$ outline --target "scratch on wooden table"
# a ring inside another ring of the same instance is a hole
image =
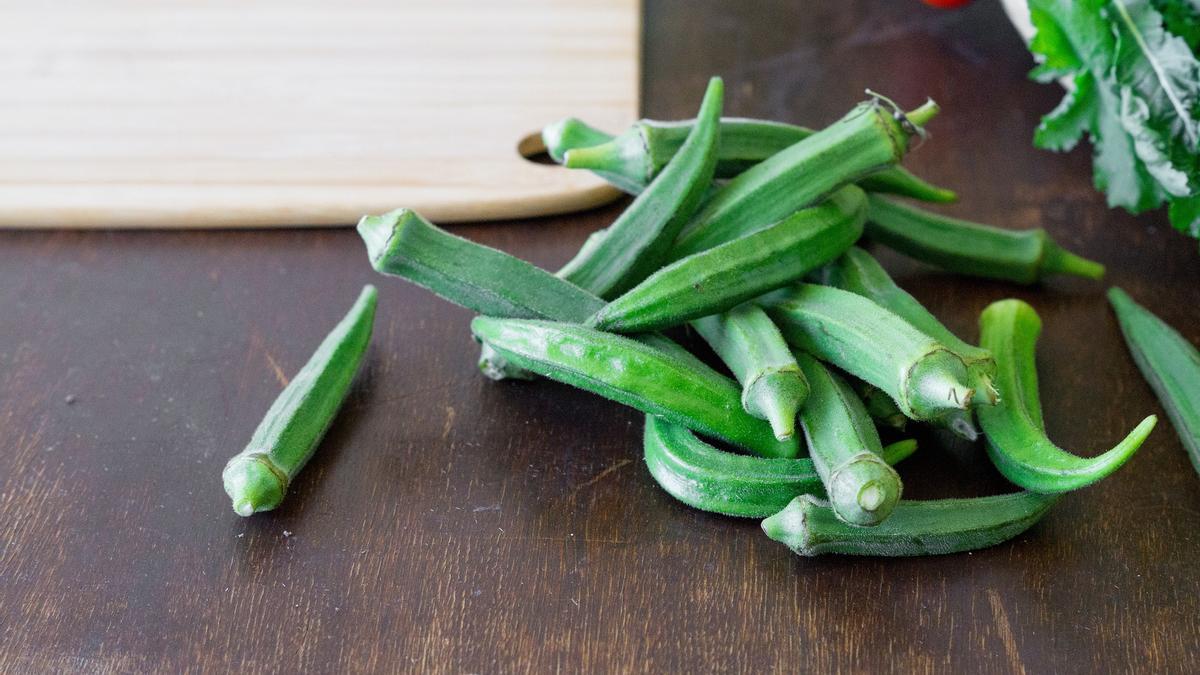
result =
[[[571,491],[570,496],[572,498],[580,491],[595,484],[614,472],[631,463],[631,459],[626,458],[606,468],[590,479],[578,485]]]
[[[264,346],[263,353],[274,373],[277,379],[282,387],[287,387],[290,381],[282,369],[270,353]]]

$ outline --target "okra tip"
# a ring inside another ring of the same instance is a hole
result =
[[[233,508],[238,515],[246,517],[258,512],[272,510],[283,501],[285,486],[279,472],[267,465],[268,458],[252,455],[239,455],[232,460],[223,471],[222,477],[225,491],[231,499]]]
[[[1052,242],[1047,240],[1041,264],[1043,275],[1054,273],[1074,275],[1094,280],[1103,279],[1106,269],[1103,264],[1080,256],[1060,247]]]
[[[576,117],[568,117],[547,125],[542,130],[542,140],[547,153],[555,162],[563,163],[567,151],[576,148],[597,145],[612,140],[613,136],[591,126]]]
[[[764,373],[746,388],[743,395],[743,408],[752,415],[768,422],[777,440],[784,441],[791,439],[795,435],[796,417],[809,392],[806,382],[795,372],[784,372]]]

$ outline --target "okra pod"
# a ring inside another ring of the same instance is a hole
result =
[[[879,388],[855,378],[850,384],[863,403],[868,413],[877,425],[881,425],[898,430],[904,430],[907,425],[908,419],[891,397]]]
[[[767,457],[795,457],[799,451],[798,440],[777,441],[768,424],[747,414],[741,407],[739,389],[731,380],[691,359],[685,359],[631,339],[573,324],[533,320],[503,319],[481,316],[472,321],[472,330],[479,339],[489,344],[511,363],[542,376],[572,385],[748,449]]]
[[[683,503],[701,510],[733,516],[762,518],[778,512],[799,494],[826,495],[811,458],[765,458],[737,454],[717,449],[685,428],[654,415],[646,415],[644,434],[644,458],[652,476],[664,490]],[[916,448],[916,442],[909,439],[894,443],[884,448],[884,460],[894,464],[908,457]]]
[[[913,258],[959,274],[1030,284],[1052,274],[1070,274],[1098,280],[1104,273],[1104,265],[1081,257],[1057,245],[1042,228],[1019,231],[998,228],[936,214],[883,197],[872,194],[869,198],[869,211],[866,233],[867,237]]]
[[[1148,310],[1135,302],[1122,289],[1113,287],[1108,294],[1127,344],[1136,364],[1164,407],[1196,470],[1200,473],[1200,353],[1186,338]]]
[[[989,456],[1001,473],[1013,483],[1033,492],[1056,494],[1084,487],[1106,477],[1121,466],[1136,452],[1155,425],[1156,417],[1152,415],[1146,418],[1112,449],[1096,457],[1083,458],[1060,449],[1047,438],[1038,419],[1031,416],[1025,403],[1026,391],[1036,390],[1034,348],[1041,329],[1041,321],[1031,306],[1019,300],[1009,299],[993,303],[985,309],[980,318],[982,344],[994,354],[998,366],[996,383],[1001,393],[1001,401],[995,406],[979,408],[977,412],[987,443]]]
[[[274,509],[281,503],[291,482],[311,457],[328,429],[344,400],[369,344],[375,312],[377,293],[372,285],[364,288],[348,313],[325,338],[309,360],[284,388],[266,414],[243,451],[229,460],[222,473],[224,488],[231,499],[234,511],[241,516]]]
[[[588,322],[593,327],[614,332],[633,333],[664,328],[726,310],[801,277],[838,256],[859,238],[865,213],[865,196],[856,186],[846,186],[819,205],[804,209],[768,228],[686,257],[663,268],[597,312]]]
[[[671,254],[677,259],[703,251],[762,229],[818,201],[844,185],[896,164],[907,151],[910,137],[938,111],[932,100],[905,116],[895,113],[879,100],[858,105],[839,121],[774,155],[734,178],[713,196],[685,228]]]
[[[762,528],[769,537],[786,545],[799,555],[814,556],[830,553],[837,554],[879,556],[912,556],[956,553],[989,547],[1014,538],[1032,527],[1052,506],[1058,496],[1022,492],[1013,494],[974,498],[900,502],[887,521],[871,528],[856,527],[842,522],[827,503],[811,495],[800,495],[785,508],[762,522]]]
[[[798,353],[796,357],[810,385],[811,393],[800,414],[809,454],[824,485],[834,512],[845,522],[859,526],[874,526],[886,520],[901,497],[902,486],[899,476],[882,458],[882,446],[873,422],[859,399],[844,381],[808,354]]]
[[[933,338],[961,358],[967,369],[968,383],[975,391],[976,403],[990,405],[996,404],[997,394],[992,383],[996,370],[996,362],[989,351],[962,341],[947,328],[915,298],[896,284],[873,256],[855,245],[849,249],[836,261],[828,267],[827,284],[863,296],[899,316],[921,332]]]
[[[691,324],[730,369],[742,386],[742,407],[751,415],[769,422],[777,439],[785,440],[794,436],[796,415],[809,393],[809,384],[779,331],[762,309],[752,304],[743,304],[724,313],[696,319]]]
[[[671,160],[647,187],[633,201],[597,241],[590,241],[558,275],[602,298],[615,297],[635,285],[660,267],[680,230],[694,213],[712,180],[716,163],[717,129],[723,98],[723,85],[720,78],[712,78],[701,105],[697,123],[688,138]]]
[[[787,341],[794,347],[832,364],[886,392],[908,418],[923,421],[935,420],[953,410],[969,408],[974,393],[966,383],[966,367],[959,357],[931,337],[919,331],[903,319],[866,298],[837,288],[802,283],[758,301],[772,303],[765,307]]]
[[[568,121],[554,124],[550,135],[558,151],[550,153],[560,163],[568,150],[572,151],[564,163],[570,168],[588,169],[622,189],[633,193],[653,180],[679,149],[695,124],[694,120],[665,122],[643,119],[615,138],[602,132],[565,134],[557,130]],[[815,133],[812,129],[774,121],[727,117],[720,121],[719,152],[716,174],[717,178],[732,178]],[[933,202],[954,202],[957,197],[953,191],[933,185],[897,166],[866,177],[858,182],[866,190],[896,194]],[[573,125],[583,125],[572,118]],[[583,124],[589,132],[597,131]]]
[[[487,315],[523,318],[546,318],[565,321],[582,321],[605,304],[594,295],[529,263],[497,250],[468,241],[438,228],[410,209],[399,209],[379,216],[364,216],[356,227],[366,246],[372,266],[381,273],[402,277],[468,309]]]

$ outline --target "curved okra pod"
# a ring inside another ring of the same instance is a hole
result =
[[[800,494],[825,495],[825,491],[812,460],[808,458],[765,458],[737,454],[717,449],[685,428],[654,415],[646,415],[644,436],[644,458],[651,474],[661,487],[678,500],[697,509],[734,516],[763,518],[777,512]],[[917,448],[914,440],[903,440],[884,447],[884,460],[893,465],[907,457]]]
[[[564,161],[569,168],[589,169],[621,189],[635,193],[655,177],[676,153],[695,124],[694,120],[673,121],[667,122],[645,119],[637,122],[617,137],[599,133],[582,134],[578,132],[567,135],[558,130],[567,120],[548,127],[549,135],[555,142],[557,153],[551,150],[551,156],[561,162],[568,149],[574,151]],[[716,173],[717,178],[732,178],[815,133],[812,129],[779,122],[744,118],[724,117],[720,121],[719,152]],[[891,193],[931,202],[954,202],[957,197],[953,191],[933,185],[897,165],[861,179],[858,185],[868,191]],[[572,127],[583,124],[571,118]]]
[[[800,415],[810,456],[824,485],[834,512],[845,522],[859,526],[874,526],[886,520],[901,497],[902,486],[899,476],[882,458],[882,446],[874,425],[862,403],[845,382],[808,354],[798,352],[797,360],[810,384],[811,393]]]
[[[1104,266],[1076,255],[1058,246],[1042,228],[1018,231],[993,227],[932,213],[883,197],[873,195],[869,197],[870,204],[866,236],[913,258],[959,274],[1030,284],[1052,274],[1069,274],[1095,279],[1103,277]]]
[[[741,407],[739,389],[731,380],[698,363],[627,338],[572,324],[554,322],[478,317],[472,323],[472,330],[479,339],[490,344],[507,360],[524,369],[592,392],[648,413],[654,414],[769,457],[795,457],[799,451],[798,440],[777,441],[766,423],[747,414]]]
[[[1132,299],[1122,289],[1113,287],[1108,294],[1127,344],[1136,364],[1164,407],[1190,457],[1195,470],[1200,473],[1200,352],[1178,332]]]
[[[786,440],[794,435],[796,415],[809,393],[809,385],[778,329],[761,308],[750,304],[743,304],[724,313],[694,320],[691,325],[722,359],[742,385],[742,406],[752,416],[769,421],[777,439]]]
[[[965,342],[956,336],[910,294],[897,285],[873,256],[855,245],[828,267],[827,284],[865,297],[904,319],[919,331],[933,338],[960,357],[967,368],[968,383],[975,391],[977,404],[994,405],[998,397],[992,383],[996,370],[995,360],[989,351]]]
[[[908,418],[924,421],[935,420],[951,411],[968,409],[974,393],[966,383],[966,368],[958,356],[896,315],[862,296],[835,288],[810,284],[795,284],[785,292],[758,299],[771,302],[765,308],[791,346],[833,364],[887,393]]]
[[[932,100],[903,117],[877,100],[858,105],[839,121],[780,152],[739,175],[713,195],[682,232],[671,254],[677,259],[703,251],[763,229],[812,204],[844,185],[896,164],[908,149],[910,137],[938,111]]]
[[[828,504],[810,495],[800,495],[785,508],[762,522],[762,528],[769,537],[786,545],[801,556],[815,556],[827,553],[876,556],[913,556],[955,553],[993,546],[1018,536],[1037,523],[1058,497],[1022,491],[1014,494],[975,498],[900,502],[888,520],[873,528],[854,527],[839,520]]]
[[[266,414],[243,451],[229,460],[222,473],[224,488],[231,499],[234,511],[242,516],[274,509],[281,503],[291,482],[313,454],[344,400],[369,344],[375,312],[377,293],[372,285],[364,288],[348,313],[325,338],[307,363],[285,387]]]
[[[606,229],[599,241],[590,241],[558,275],[602,298],[613,297],[629,289],[660,267],[680,230],[693,214],[712,181],[716,160],[717,126],[723,101],[723,85],[720,78],[712,78],[701,105],[697,123],[686,142],[645,190],[639,194],[614,223]]]
[[[589,325],[607,331],[633,333],[664,328],[726,310],[801,277],[838,256],[860,237],[866,197],[858,187],[845,186],[820,205],[804,209],[770,227],[679,260],[659,270],[632,289],[608,304],[587,321]]]
[[[1025,402],[1028,391],[1036,391],[1036,376],[1034,364],[1034,348],[1042,323],[1033,308],[1020,300],[1010,299],[993,303],[985,309],[980,318],[982,344],[994,353],[998,366],[996,383],[1003,397],[997,406],[979,408],[977,412],[987,443],[989,456],[1003,475],[1015,484],[1034,492],[1053,494],[1081,488],[1106,477],[1126,462],[1141,445],[1156,423],[1156,417],[1152,415],[1146,418],[1117,445],[1103,454],[1090,458],[1078,457],[1055,446],[1042,431],[1039,414],[1035,419]]]

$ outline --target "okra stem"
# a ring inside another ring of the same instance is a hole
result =
[[[1032,307],[1022,301],[1011,299],[993,303],[985,309],[980,318],[982,344],[994,354],[998,367],[996,383],[1001,392],[1001,401],[997,406],[979,408],[977,414],[987,441],[989,455],[996,466],[1012,483],[1031,491],[1049,494],[1061,493],[1087,486],[1109,475],[1121,466],[1137,451],[1156,424],[1157,418],[1153,415],[1147,417],[1113,448],[1099,456],[1088,458],[1076,456],[1055,446],[1042,431],[1040,420],[1031,415],[1025,403],[1028,391],[1036,391],[1034,359],[1034,346],[1041,329],[1041,321]]]

